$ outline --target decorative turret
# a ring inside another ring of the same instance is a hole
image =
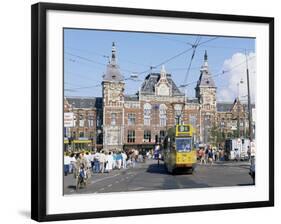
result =
[[[197,96],[199,102],[204,105],[210,105],[206,107],[213,108],[217,107],[216,106],[216,86],[211,74],[209,71],[208,62],[208,58],[207,51],[205,51],[204,58],[204,63],[201,67],[200,72],[200,76],[195,89],[196,91],[196,98]]]
[[[122,75],[120,71],[119,65],[117,64],[116,49],[114,41],[112,44],[112,53],[110,61],[108,65],[107,64],[106,72],[103,79],[105,81],[118,81],[116,82],[124,81],[124,77]]]
[[[155,95],[160,96],[171,96],[172,94],[172,87],[167,78],[167,74],[164,65],[162,65],[160,73],[160,77],[158,81],[155,85]]]

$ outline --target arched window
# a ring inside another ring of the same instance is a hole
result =
[[[167,108],[165,104],[161,104],[159,108],[159,114],[160,122],[160,126],[166,126],[167,120],[167,116],[166,112]]]
[[[175,124],[182,124],[182,105],[178,104],[177,103],[174,107],[175,119]]]
[[[151,115],[151,105],[149,103],[145,103],[144,106],[144,125],[148,125],[148,126],[150,125]]]
[[[116,125],[116,113],[111,113],[111,125],[114,125],[112,126]]]
[[[82,114],[80,114],[79,117],[79,125],[80,127],[84,127],[84,118]]]

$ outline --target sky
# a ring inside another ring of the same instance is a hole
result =
[[[137,92],[145,77],[151,72],[160,72],[163,63],[168,74],[171,74],[173,79],[177,86],[184,85],[186,86],[179,89],[188,95],[186,96],[194,99],[196,82],[200,75],[200,68],[203,64],[204,60],[204,52],[207,50],[209,70],[212,75],[217,87],[217,101],[223,101],[232,102],[238,95],[242,101],[247,101],[247,95],[246,60],[248,63],[252,102],[255,102],[256,90],[256,75],[255,38],[249,38],[195,35],[131,32],[104,31],[100,30],[69,29],[64,29],[64,92],[65,96],[81,96],[94,97],[103,95],[101,85],[102,77],[106,69],[106,65],[111,55],[112,42],[115,42],[117,53],[117,62],[125,79],[125,94],[133,94]],[[137,78],[130,78],[132,74],[137,75]]]

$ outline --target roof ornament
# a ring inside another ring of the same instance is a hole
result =
[[[111,60],[111,64],[116,64],[116,51],[115,42],[112,42],[112,53]]]
[[[207,67],[208,65],[208,59],[207,50],[205,50],[204,59],[204,66]]]
[[[161,68],[160,74],[161,76],[161,78],[166,78],[166,72],[164,64],[163,64]]]

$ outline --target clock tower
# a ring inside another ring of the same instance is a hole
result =
[[[211,126],[212,128],[215,123],[216,111],[216,86],[208,67],[208,58],[207,51],[205,51],[204,58],[204,63],[200,70],[200,76],[195,89],[197,98],[199,103],[200,125],[199,129],[200,131],[200,142],[209,143],[213,140],[211,134],[210,135]]]
[[[208,67],[208,60],[207,51],[205,51],[204,59],[204,63],[200,70],[200,76],[195,89],[196,93],[196,96],[202,108],[212,111],[212,110],[216,110],[216,86]]]
[[[106,68],[106,71],[103,77],[102,87],[103,99],[103,146],[104,150],[108,151],[115,150],[121,150],[123,147],[123,134],[124,114],[124,89],[125,85],[124,78],[121,73],[119,67],[117,63],[115,43],[113,41],[112,48],[112,53],[111,58]]]

